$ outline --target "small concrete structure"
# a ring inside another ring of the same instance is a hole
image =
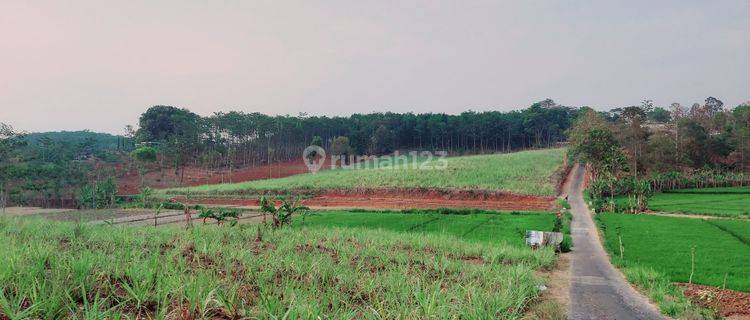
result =
[[[526,244],[532,248],[536,249],[543,246],[553,246],[559,253],[561,244],[563,240],[563,234],[558,232],[547,232],[532,230],[528,230],[526,233]]]

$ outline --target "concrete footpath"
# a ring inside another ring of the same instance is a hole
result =
[[[629,285],[623,276],[611,263],[599,239],[596,225],[588,208],[583,198],[583,182],[585,174],[585,168],[579,165],[570,173],[567,193],[573,217],[571,228],[573,243],[570,293],[571,305],[569,319],[666,319],[646,298]]]

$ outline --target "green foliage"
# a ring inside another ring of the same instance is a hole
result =
[[[171,106],[165,106],[159,105],[150,108],[142,114],[139,120],[139,127],[138,134],[140,141],[155,142],[167,142],[172,140],[185,138],[186,135],[197,134],[197,129],[199,122],[200,116],[185,109],[176,108]]]
[[[96,181],[92,183],[84,185],[79,189],[77,197],[78,205],[81,207],[93,209],[104,208],[110,208],[117,203],[116,195],[117,193],[117,182],[114,177],[110,177],[103,181]]]
[[[262,196],[260,200],[261,211],[265,213],[271,214],[272,220],[272,226],[275,228],[280,228],[286,225],[290,225],[292,223],[293,215],[296,213],[302,215],[303,223],[308,215],[309,208],[298,204],[299,201],[297,197],[292,196],[288,196],[282,199],[281,205],[277,208],[273,202],[268,197]],[[264,217],[264,223],[265,221],[265,215]]]
[[[590,165],[595,178],[604,177],[616,177],[621,173],[628,170],[627,160],[612,130],[594,110],[585,110],[576,121],[574,125],[569,131],[570,146],[569,147],[569,154],[572,158]]]
[[[123,141],[125,137],[113,135],[106,133],[93,132],[86,130],[81,131],[66,131],[29,133],[25,135],[23,139],[30,147],[37,148],[43,148],[51,144],[64,143],[77,147],[79,153],[78,157],[82,158],[90,156],[95,156],[99,158],[107,158],[111,152],[119,151],[125,151],[129,149],[129,145]]]
[[[331,143],[331,151],[332,155],[344,156],[347,157],[353,154],[352,148],[350,145],[349,138],[342,136],[340,136],[333,139]]]
[[[636,286],[645,293],[649,300],[655,302],[662,313],[671,317],[679,319],[720,319],[712,310],[703,308],[694,304],[683,294],[682,289],[674,285],[668,276],[664,273],[647,266],[633,264],[620,267],[628,281]]]
[[[667,123],[671,121],[671,115],[669,111],[661,107],[655,107],[647,113],[648,120],[660,123]]]
[[[374,131],[371,140],[371,149],[373,154],[386,154],[391,152],[394,150],[395,142],[395,137],[394,133],[383,125],[381,125]]]
[[[253,181],[231,184],[206,185],[189,188],[190,192],[198,194],[237,193],[248,193],[268,190],[285,191],[297,190],[376,188],[421,188],[486,190],[550,196],[556,193],[557,183],[555,173],[562,164],[566,149],[546,149],[505,154],[452,157],[445,158],[447,165],[445,170],[421,170],[412,166],[403,166],[393,169],[373,169],[369,168],[324,170],[314,174],[302,174],[284,178]],[[440,159],[422,159],[419,165],[441,167]],[[180,194],[189,190],[184,188],[166,189],[169,194]]]
[[[255,229],[232,229],[198,226],[186,232],[180,227],[153,228],[109,226],[82,226],[76,233],[74,225],[31,219],[0,219],[0,242],[8,244],[0,258],[0,311],[9,317],[39,319],[62,318],[122,319],[143,317],[168,318],[172,315],[182,318],[211,318],[217,315],[228,318],[278,318],[303,319],[384,318],[388,319],[455,318],[475,319],[488,318],[521,319],[528,305],[539,295],[540,280],[534,272],[554,265],[554,255],[551,250],[532,250],[496,243],[471,243],[448,235],[398,233],[381,230],[310,228],[300,229],[285,228],[265,235],[263,240],[257,242]],[[364,299],[373,302],[368,309],[359,307]]]
[[[203,223],[205,224],[207,219],[212,219],[219,225],[223,225],[225,221],[230,221],[230,226],[235,226],[239,220],[239,217],[241,213],[239,210],[231,208],[217,207],[213,208],[207,207],[198,207],[199,213],[198,217],[203,219]]]
[[[317,135],[312,138],[310,145],[315,146],[323,147],[323,139],[319,136]]]
[[[20,134],[7,125],[0,124],[0,203],[8,202],[17,205],[53,206],[72,205],[74,201],[79,200],[79,194],[82,188],[86,188],[87,206],[106,206],[111,204],[111,199],[104,201],[111,193],[108,189],[98,195],[93,185],[84,187],[93,180],[101,181],[114,174],[113,170],[107,166],[93,165],[97,163],[119,161],[122,149],[118,142],[121,137],[88,132],[60,132],[25,134]]]
[[[141,162],[153,162],[157,160],[157,152],[156,148],[145,146],[146,147],[141,147],[134,150],[130,153],[131,157]]]
[[[695,214],[729,217],[741,217],[750,218],[750,187],[739,187],[735,188],[719,188],[712,193],[712,188],[700,189],[693,189],[675,190],[680,192],[658,193],[653,196],[649,202],[649,209],[655,211],[672,213]],[[616,199],[620,206],[625,206],[627,198],[621,197]]]
[[[144,187],[139,195],[139,197],[141,201],[142,207],[147,208],[151,205],[151,201],[154,196],[155,193],[153,189],[149,187]]]
[[[554,226],[552,230],[554,232],[561,232],[563,235],[563,240],[560,246],[560,252],[570,252],[572,247],[572,242],[571,231],[570,227],[572,220],[572,215],[570,211],[571,207],[567,200],[563,199],[558,199],[557,202],[561,209],[555,216],[555,221]]]
[[[157,225],[157,221],[158,217],[161,213],[161,212],[164,208],[164,207],[163,203],[157,206],[154,213],[154,227],[158,226]]]

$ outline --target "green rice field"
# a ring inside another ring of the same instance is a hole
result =
[[[559,178],[556,174],[563,163],[566,149],[558,148],[501,154],[448,157],[443,160],[433,159],[428,161],[421,157],[421,166],[436,168],[429,170],[422,170],[417,166],[389,166],[374,168],[368,166],[358,169],[334,169],[282,178],[227,184],[206,185],[187,188],[165,189],[168,194],[193,194],[250,193],[269,190],[281,191],[288,190],[350,189],[363,188],[412,188],[463,189],[501,191],[531,195],[554,196]],[[436,169],[445,166],[444,170]]]
[[[693,275],[693,283],[722,287],[726,278],[726,288],[742,291],[750,292],[750,246],[747,240],[750,235],[750,221],[714,219],[709,220],[647,215],[636,215],[605,213],[597,215],[597,219],[603,232],[605,246],[610,253],[615,263],[625,267],[634,266],[643,266],[652,268],[667,275],[674,282],[688,282],[691,274],[691,260],[693,249],[695,254],[695,267]],[[618,236],[622,237],[624,259],[620,259],[619,240]]]
[[[665,193],[658,193],[653,195],[649,202],[649,209],[653,211],[672,213],[692,214],[750,218],[750,188],[746,187],[729,187],[727,188],[717,188],[685,189],[672,191]],[[627,202],[627,198],[623,197],[619,197],[617,201],[620,206],[624,206]]]
[[[470,241],[495,244],[502,243],[519,246],[524,246],[525,231],[529,230],[552,231],[555,223],[555,216],[550,213],[535,212],[513,213],[499,213],[445,214],[437,213],[427,210],[414,213],[386,212],[359,212],[341,211],[321,212],[307,218],[303,225],[299,218],[294,226],[307,228],[330,227],[381,229],[391,231],[446,235]]]

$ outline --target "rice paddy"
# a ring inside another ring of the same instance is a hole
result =
[[[727,187],[721,188],[683,189],[662,193],[658,193],[653,195],[649,202],[649,210],[668,213],[675,213],[732,217],[750,218],[750,187]],[[627,202],[627,198],[620,196],[617,200],[619,206],[624,207]]]
[[[414,233],[447,235],[474,242],[493,244],[502,243],[524,247],[524,239],[526,230],[552,231],[555,224],[555,215],[548,213],[521,212],[507,213],[498,213],[490,212],[459,214],[452,212],[448,214],[438,213],[432,210],[421,210],[413,213],[389,212],[371,212],[363,211],[359,212],[341,211],[321,212],[307,218],[303,224],[298,220],[294,227],[316,228],[327,227],[378,229]]]
[[[674,282],[688,282],[692,279],[692,283],[722,287],[726,283],[726,288],[742,291],[750,292],[750,271],[747,267],[750,263],[750,244],[747,240],[750,235],[750,221],[714,219],[709,220],[658,216],[604,213],[596,216],[603,233],[605,246],[612,256],[613,262],[622,266],[646,266],[665,274]],[[620,236],[623,244],[622,257],[620,259]]]

